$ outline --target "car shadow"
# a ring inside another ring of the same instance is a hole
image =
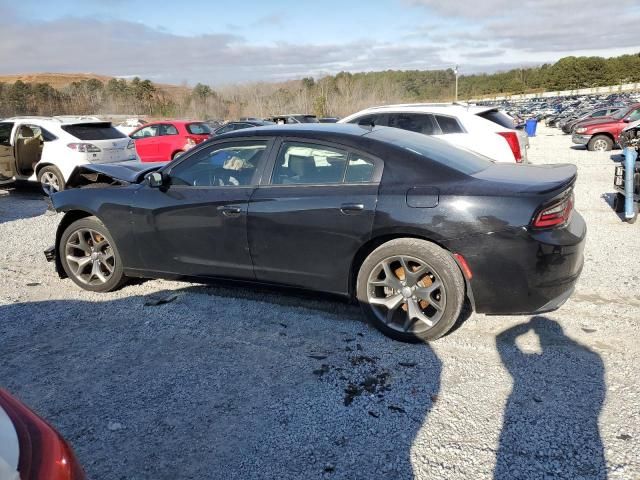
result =
[[[122,298],[122,291],[106,295],[107,301],[56,300],[0,305],[0,382],[50,422],[70,441],[90,478],[216,478],[235,479],[258,478],[414,478],[410,451],[418,431],[428,422],[427,417],[439,394],[442,363],[427,344],[409,345],[390,340],[360,322],[344,322],[344,316],[356,317],[357,307],[339,302],[309,302],[305,296],[288,296],[284,304],[267,290],[256,293],[217,287],[190,287],[147,295]]]
[[[502,361],[513,378],[513,387],[506,404],[494,476],[498,480],[506,480],[540,478],[576,478],[605,479],[607,475],[603,444],[599,431],[598,420],[605,397],[604,363],[597,353],[566,336],[558,322],[543,316],[537,316],[524,323],[508,329],[496,336],[496,345]],[[539,339],[540,351],[527,352],[518,347],[515,340],[531,331]]]
[[[45,201],[45,197],[40,187],[27,184],[26,185],[6,186],[0,187],[0,224],[22,219],[36,217],[44,214],[47,210],[47,204]]]

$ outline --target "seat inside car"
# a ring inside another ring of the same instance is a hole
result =
[[[313,181],[317,172],[315,161],[314,157],[290,154],[288,160],[288,173],[287,177],[283,179],[283,183],[309,183]]]
[[[34,170],[36,163],[40,160],[42,152],[42,137],[40,133],[37,136],[31,127],[25,125],[21,125],[16,141],[16,163],[21,174],[26,175],[31,174]]]

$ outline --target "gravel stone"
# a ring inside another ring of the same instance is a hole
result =
[[[626,225],[612,209],[613,171],[621,152],[590,152],[571,145],[570,137],[540,125],[528,156],[535,163],[572,162],[579,168],[575,203],[589,225],[583,273],[574,295],[560,310],[536,317],[472,315],[458,330],[430,345],[405,345],[386,338],[366,324],[357,307],[324,297],[261,287],[225,287],[163,281],[137,282],[107,295],[82,291],[69,280],[60,280],[41,252],[52,243],[59,216],[48,211],[38,189],[0,189],[0,385],[16,395],[55,426],[73,446],[90,479],[359,479],[382,478],[405,479],[640,479],[640,343],[640,296],[637,289],[640,224]],[[154,299],[179,299],[155,307],[144,306]],[[359,391],[346,406],[345,389]]]

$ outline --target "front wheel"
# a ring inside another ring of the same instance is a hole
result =
[[[45,194],[49,195],[56,192],[63,191],[65,188],[65,183],[63,175],[58,168],[52,165],[49,165],[42,168],[38,173],[37,178]]]
[[[605,135],[596,135],[592,138],[591,138],[587,145],[588,151],[608,151],[612,150],[613,146],[613,140],[609,137]]]
[[[83,289],[95,292],[107,292],[112,291],[123,285],[126,279],[123,273],[123,266],[118,250],[112,237],[104,225],[95,217],[86,217],[72,223],[63,233],[60,240],[58,251],[63,268],[69,278]]]
[[[365,313],[376,328],[389,337],[406,342],[432,341],[438,339],[453,327],[460,313],[464,300],[464,281],[460,270],[449,252],[434,244],[420,239],[406,238],[390,241],[380,246],[367,257],[360,268],[357,279],[357,298]]]

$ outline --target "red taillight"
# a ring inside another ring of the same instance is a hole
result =
[[[503,132],[497,132],[501,137],[505,138],[514,156],[516,163],[522,163],[522,158],[520,146],[517,134],[518,133],[507,131]]]
[[[543,208],[534,218],[532,225],[535,228],[548,228],[563,225],[569,221],[573,208],[573,193],[563,199]]]
[[[6,392],[0,389],[0,405],[11,420],[17,433],[19,445],[19,455],[18,470],[21,480],[84,480],[85,476],[71,449],[58,433],[35,413],[12,397]]]

